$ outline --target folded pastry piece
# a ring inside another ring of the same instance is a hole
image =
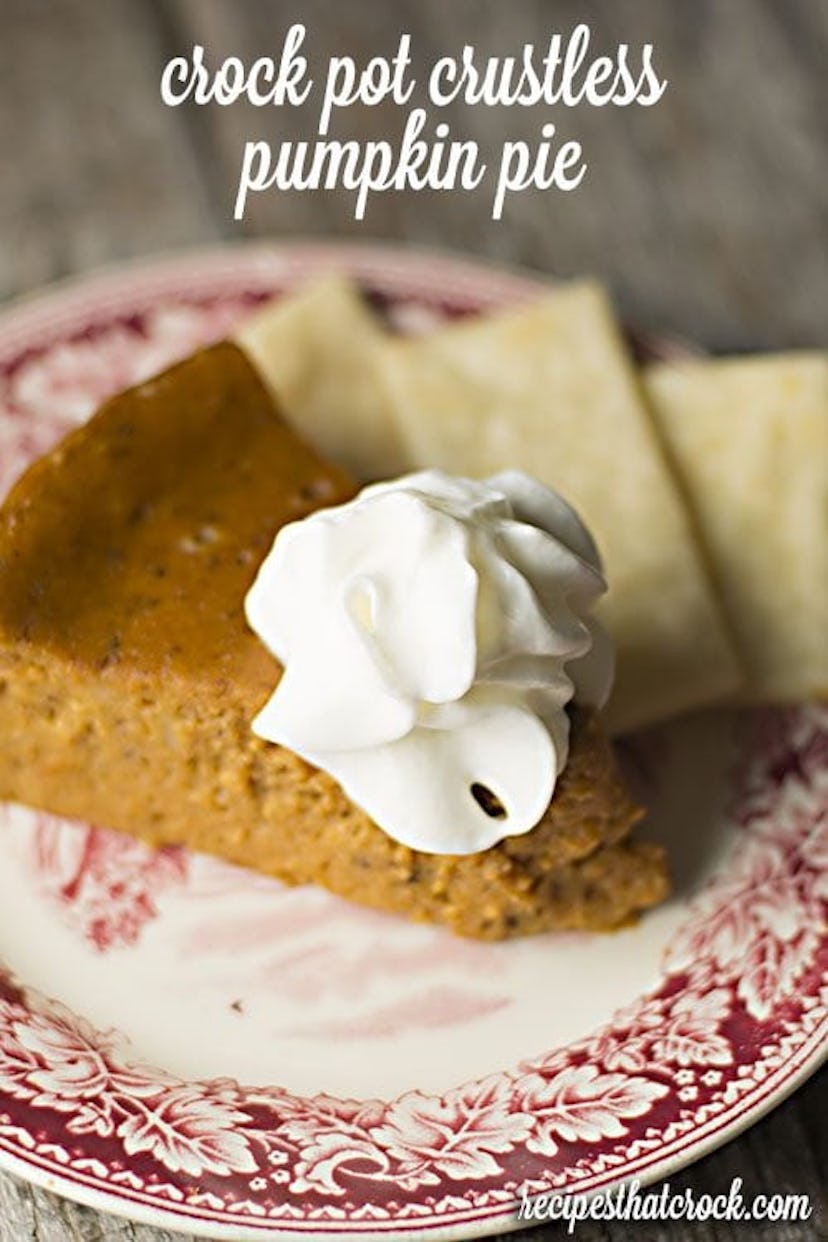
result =
[[[252,360],[273,391],[287,420],[321,452],[362,479],[389,477],[402,473],[406,467],[401,444],[384,389],[379,353],[386,336],[382,324],[363,299],[356,284],[345,275],[327,275],[286,296],[246,320],[236,332],[236,340]]]
[[[654,413],[702,537],[732,631],[736,636],[747,674],[746,697],[752,700],[791,700],[828,695],[828,355],[803,353],[653,366],[645,371],[645,382]]]
[[[625,840],[639,813],[619,782],[610,748],[592,718],[575,719],[570,757],[548,810],[536,828],[481,853],[460,857],[423,854],[396,843],[348,799],[334,780],[288,751],[255,737],[250,724],[271,693],[281,670],[243,620],[244,598],[279,525],[350,496],[354,487],[344,471],[324,463],[276,414],[271,397],[242,352],[224,343],[113,399],[18,481],[0,513],[0,796],[133,833],[153,843],[181,843],[295,883],[314,882],[368,905],[447,925],[461,934],[493,939],[553,928],[614,927],[664,896],[668,885],[661,848]]]
[[[740,683],[740,672],[715,595],[606,296],[599,286],[585,281],[549,293],[521,309],[452,326],[424,337],[387,343],[384,351],[386,379],[410,468],[429,466],[478,477],[506,468],[522,468],[567,497],[591,528],[604,558],[610,589],[597,611],[616,643],[618,667],[616,686],[606,712],[607,726],[616,731],[643,725],[731,693]]]

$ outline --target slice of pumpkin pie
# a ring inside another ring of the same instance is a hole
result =
[[[316,882],[347,898],[413,918],[445,924],[460,934],[494,939],[552,928],[614,928],[666,895],[667,881],[661,848],[627,839],[640,813],[620,783],[611,751],[591,711],[566,711],[568,756],[548,806],[531,830],[504,836],[496,844],[470,852],[432,852],[393,839],[345,790],[349,782],[254,730],[253,723],[273,712],[284,669],[247,623],[244,603],[279,530],[321,508],[343,506],[356,491],[351,479],[304,444],[278,415],[271,396],[239,349],[223,343],[116,397],[22,476],[0,512],[0,797],[135,834],[153,844],[179,843],[294,883]],[[503,816],[508,810],[489,788],[472,789],[482,815]],[[348,606],[364,623],[372,606],[369,593],[349,595]],[[334,675],[336,652],[319,652],[320,678]],[[501,704],[496,660],[488,693]],[[524,664],[512,662],[508,674],[516,685],[524,675]],[[293,684],[291,703],[301,719],[301,685]]]

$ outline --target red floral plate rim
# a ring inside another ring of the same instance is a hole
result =
[[[393,1099],[351,1101],[220,1079],[189,1081],[131,1062],[114,1033],[96,1030],[84,1019],[0,972],[0,1167],[92,1205],[156,1224],[216,1237],[464,1237],[511,1227],[520,1191],[591,1190],[635,1176],[646,1182],[669,1174],[723,1142],[763,1115],[816,1069],[828,1051],[828,823],[828,710],[802,706],[751,713],[737,720],[739,754],[728,784],[728,815],[737,834],[730,855],[687,904],[687,918],[668,946],[659,984],[588,1036],[437,1095],[413,1089]],[[441,317],[486,309],[532,295],[539,278],[436,253],[310,242],[278,246],[249,244],[125,266],[22,301],[0,315],[0,488],[109,390],[141,377],[205,341],[225,335],[241,313],[311,273],[337,266],[358,275],[402,326],[414,331]]]

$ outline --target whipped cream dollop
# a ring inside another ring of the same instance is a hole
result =
[[[504,837],[528,832],[543,816],[568,756],[568,702],[602,706],[612,682],[613,656],[608,638],[588,610],[605,588],[597,547],[575,512],[558,495],[520,472],[509,471],[479,482],[427,470],[363,489],[351,503],[322,510],[281,529],[245,600],[249,624],[284,667],[281,681],[251,726],[260,737],[289,748],[336,778],[348,796],[396,841],[431,853],[466,854],[486,849]]]

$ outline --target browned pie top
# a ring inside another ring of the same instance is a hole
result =
[[[275,664],[245,625],[244,597],[279,527],[319,507],[349,498],[355,489],[347,474],[321,460],[278,416],[271,397],[241,351],[226,342],[203,351],[147,383],[117,396],[21,478],[0,513],[0,638],[68,658],[92,670],[203,679],[215,688],[243,687],[257,701],[274,683]]]

